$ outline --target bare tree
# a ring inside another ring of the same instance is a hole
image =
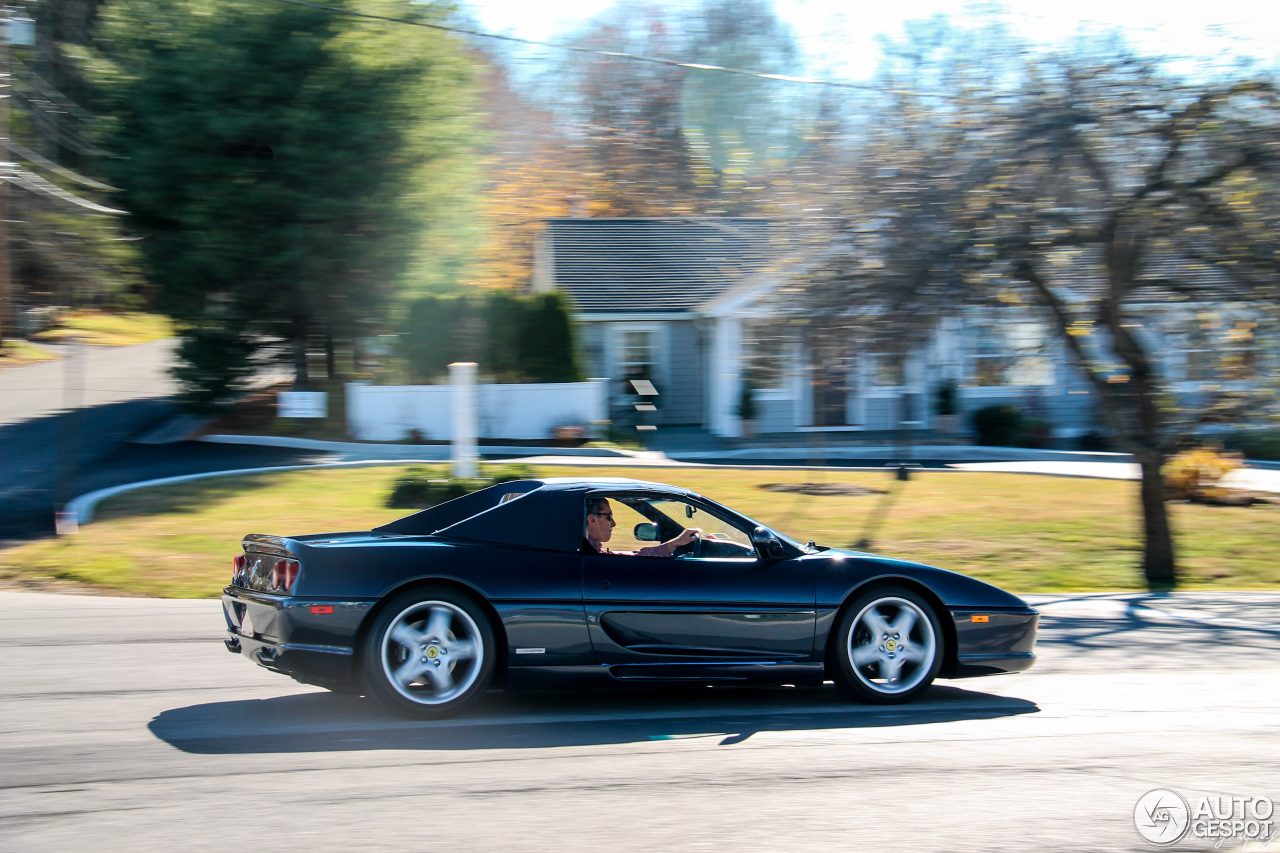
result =
[[[1161,469],[1169,448],[1172,398],[1146,331],[1152,306],[1182,300],[1208,305],[1244,301],[1261,313],[1275,304],[1280,258],[1280,209],[1276,191],[1280,168],[1280,100],[1271,81],[1264,78],[1186,82],[1113,43],[1096,53],[1082,48],[1054,56],[1009,49],[982,57],[950,46],[947,28],[936,23],[899,47],[885,78],[887,96],[873,106],[852,182],[858,186],[837,226],[843,250],[826,259],[808,291],[809,300],[884,329],[930,329],[920,318],[954,315],[970,304],[1019,303],[1045,317],[1077,360],[1116,439],[1140,464],[1144,535],[1143,572],[1151,587],[1171,587],[1178,579]]]

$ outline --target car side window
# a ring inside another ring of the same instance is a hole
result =
[[[701,542],[695,546],[682,547],[676,557],[683,559],[735,559],[752,560],[756,557],[754,545],[748,533],[702,507],[687,501],[672,499],[657,499],[649,501],[650,506],[671,521],[661,523],[661,538],[665,541],[678,535],[682,528],[698,528],[702,529]]]
[[[620,552],[632,552],[658,543],[638,539],[636,535],[638,525],[645,524],[650,521],[634,509],[618,499],[610,499],[610,505],[616,525],[609,540],[605,545],[610,550]]]

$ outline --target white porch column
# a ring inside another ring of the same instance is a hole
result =
[[[709,399],[710,408],[709,427],[712,432],[723,437],[740,437],[742,433],[740,420],[736,414],[741,392],[741,319],[721,317],[714,320],[712,336]]]
[[[477,476],[477,432],[476,387],[477,364],[469,362],[449,364],[453,415],[451,447],[451,473],[454,478],[473,478]]]

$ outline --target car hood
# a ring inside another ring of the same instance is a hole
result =
[[[1023,608],[1029,607],[1021,598],[991,584],[945,568],[848,549],[830,548],[803,558],[807,562],[813,560],[816,580],[820,589],[831,587],[847,589],[854,586],[877,580],[891,581],[895,578],[904,578],[922,583],[932,590],[946,607]]]

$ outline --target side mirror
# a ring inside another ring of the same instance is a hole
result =
[[[761,525],[752,531],[752,541],[758,552],[762,558],[785,558],[785,552],[780,541],[771,531]]]
[[[634,536],[637,541],[654,542],[659,541],[659,531],[656,524],[648,522],[643,522],[636,525],[634,529]]]

